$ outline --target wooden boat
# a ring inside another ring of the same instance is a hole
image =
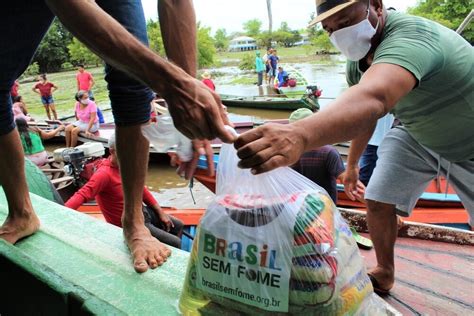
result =
[[[410,221],[456,227],[466,229],[470,229],[468,223],[469,221],[468,214],[457,195],[450,186],[447,195],[439,189],[445,187],[445,180],[441,178],[440,182],[433,180],[417,202],[416,207],[410,217],[405,219]],[[215,193],[216,187],[216,176],[207,176],[207,163],[204,157],[200,159],[197,170],[194,177],[211,191]],[[366,211],[366,205],[358,201],[351,201],[344,192],[343,184],[338,184],[338,199],[337,206],[342,207],[347,207]],[[214,160],[216,167],[219,159],[219,155],[214,155]]]
[[[176,303],[185,280],[186,264],[190,254],[174,248],[173,254],[164,265],[157,270],[141,274],[132,273],[130,258],[123,240],[123,232],[117,228],[70,210],[32,194],[32,203],[42,221],[42,227],[33,238],[26,238],[14,246],[0,241],[0,260],[2,264],[0,275],[4,285],[10,289],[3,294],[0,310],[8,314],[64,314],[66,310],[71,313],[110,314],[132,313],[152,314],[159,310],[168,315],[178,315]],[[474,232],[416,223],[405,222],[400,230],[395,249],[396,275],[396,285],[380,304],[390,303],[392,307],[385,315],[470,315],[474,307],[472,292],[472,252],[474,241]],[[341,213],[351,226],[362,232],[367,229],[364,211],[340,209]],[[0,222],[8,215],[7,200],[0,190]],[[361,251],[368,267],[375,265],[375,250]],[[130,295],[123,296],[123,288],[134,288],[138,283],[140,287]],[[197,224],[203,210],[194,212],[192,222]],[[159,300],[153,299],[157,295],[164,298]],[[144,297],[148,303],[142,304]],[[24,304],[25,300],[32,304]]]
[[[307,108],[313,111],[319,110],[319,105],[316,99],[309,98],[305,96],[298,98],[274,97],[268,97],[252,96],[246,97],[226,95],[221,94],[220,96],[223,104],[229,107],[235,107],[254,108],[276,110],[295,110],[301,108]]]

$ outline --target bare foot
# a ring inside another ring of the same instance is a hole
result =
[[[382,293],[387,292],[393,287],[394,283],[394,271],[393,269],[389,269],[379,266],[372,268],[368,273],[371,277],[375,293],[380,292]],[[374,281],[375,278],[375,283]]]
[[[142,273],[148,270],[148,267],[154,269],[164,263],[171,254],[171,250],[152,236],[149,230],[144,226],[127,226],[123,225],[125,239],[133,257],[133,262],[136,272]]]
[[[15,244],[17,241],[34,233],[39,229],[40,223],[39,219],[34,212],[29,212],[22,215],[8,216],[4,223],[0,228],[0,238],[10,243]]]

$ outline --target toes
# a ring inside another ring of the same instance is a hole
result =
[[[141,273],[146,272],[148,269],[148,264],[145,259],[145,257],[143,254],[139,254],[135,253],[134,256],[134,267],[136,271],[136,272]]]

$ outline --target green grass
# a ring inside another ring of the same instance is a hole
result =
[[[277,53],[280,58],[280,61],[284,63],[290,63],[313,62],[318,62],[322,59],[324,59],[324,55],[316,55],[316,48],[312,46],[308,45],[303,46],[289,47],[281,47],[277,48]],[[255,51],[245,51],[241,52],[218,52],[216,60],[220,63],[228,65],[234,64],[238,64],[243,57],[248,54],[255,54]],[[261,56],[265,55],[265,50],[260,48]],[[232,61],[225,61],[230,60]]]
[[[55,84],[59,88],[53,94],[58,115],[60,117],[73,114],[75,102],[74,96],[77,90],[76,76],[77,70],[48,74],[48,80]],[[43,119],[47,118],[46,113],[40,99],[39,95],[32,91],[33,86],[36,84],[36,81],[30,82],[25,81],[20,83],[20,88],[19,93],[22,95],[25,102],[31,115],[37,119]],[[104,107],[109,104],[108,93],[104,76],[103,66],[98,68],[87,69],[94,76],[95,84],[93,88],[92,87],[97,104]]]

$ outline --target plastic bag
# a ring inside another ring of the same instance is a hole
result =
[[[373,290],[357,247],[349,229],[330,198],[324,190],[306,178],[289,168],[282,168],[260,175],[252,175],[249,170],[242,170],[237,167],[238,158],[232,145],[223,144],[221,151],[218,172],[216,196],[201,220],[192,248],[185,282],[179,305],[180,311],[185,315],[345,315],[365,314],[370,310],[373,315],[384,315],[382,311],[369,300]]]
[[[176,146],[176,152],[182,162],[189,162],[193,157],[193,153],[192,142],[175,128],[172,118],[169,114],[164,114],[157,117],[156,121],[142,127],[142,134],[145,136],[158,152],[165,152]]]

